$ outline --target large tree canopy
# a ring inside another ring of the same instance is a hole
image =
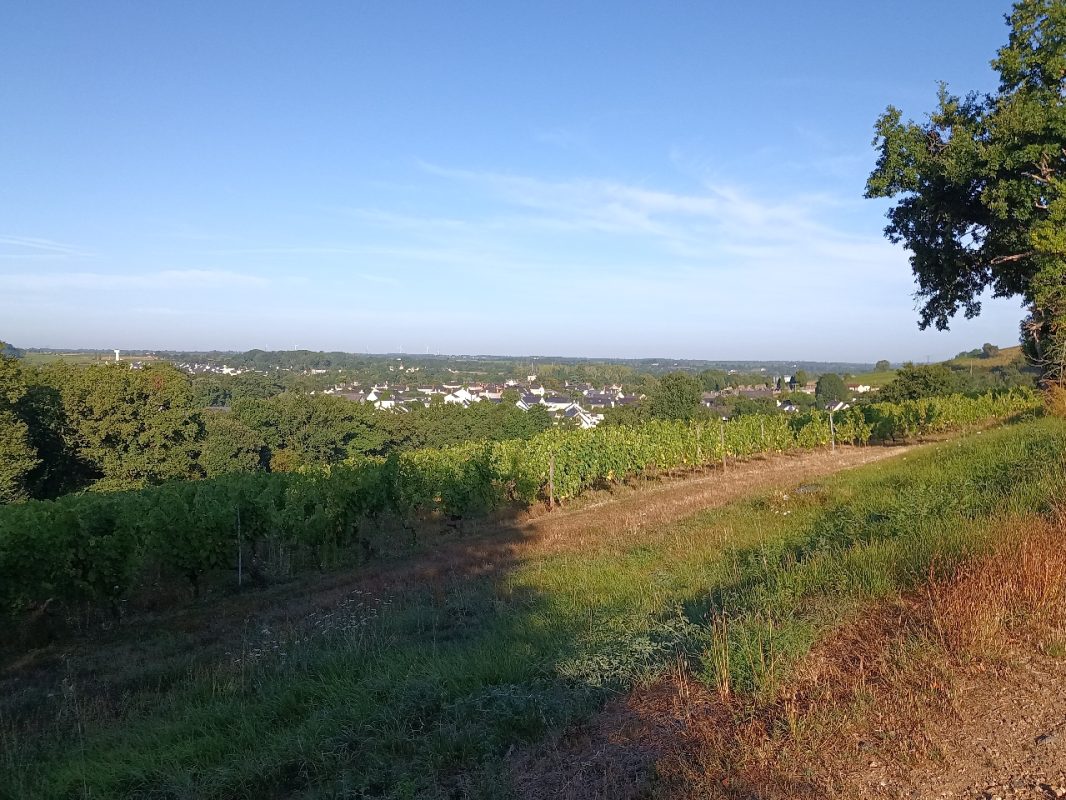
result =
[[[960,309],[968,319],[980,313],[980,295],[988,289],[997,297],[1021,296],[1030,305],[1030,316],[1022,328],[1031,351],[1056,378],[1066,371],[1066,91],[1066,4],[1061,0],[1020,0],[1009,14],[1010,38],[991,63],[1001,78],[995,94],[955,96],[942,84],[937,107],[924,123],[903,122],[901,112],[891,105],[877,121],[874,143],[881,153],[867,184],[866,197],[899,198],[888,214],[887,238],[908,247],[921,303],[919,327],[944,329]]]
[[[660,419],[691,420],[700,413],[703,384],[699,379],[681,372],[672,372],[663,376],[648,398],[648,410],[651,416]]]

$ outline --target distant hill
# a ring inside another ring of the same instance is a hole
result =
[[[1024,363],[1024,356],[1021,345],[1011,347],[1001,348],[998,353],[989,357],[971,355],[955,357],[944,362],[947,366],[956,368],[961,367],[979,369],[988,369],[1005,366],[1016,363],[1020,365]]]
[[[1035,368],[1027,363],[1020,345],[1001,348],[992,356],[977,355],[981,352],[979,348],[964,354],[939,362],[955,372],[966,372],[972,375],[987,373],[995,369],[1013,366],[1026,373],[1034,372]],[[858,373],[849,377],[849,382],[865,384],[878,388],[882,387],[896,376],[896,368],[887,370]]]

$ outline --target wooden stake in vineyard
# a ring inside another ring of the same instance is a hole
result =
[[[554,492],[555,457],[553,452],[550,456],[549,467],[549,510],[554,510],[555,505]]]
[[[831,435],[831,452],[835,452],[835,429],[833,416],[833,412],[831,409],[829,412],[829,416]]]
[[[726,471],[726,451],[725,446],[724,417],[720,422],[720,435],[721,443],[722,463],[723,471]]]

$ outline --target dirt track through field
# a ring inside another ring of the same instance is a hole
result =
[[[910,446],[840,447],[834,452],[826,450],[761,457],[694,474],[665,477],[646,484],[593,493],[550,513],[544,508],[512,518],[469,522],[461,533],[423,533],[416,552],[326,574],[305,574],[294,580],[259,589],[232,594],[217,594],[199,602],[153,611],[134,611],[114,633],[113,642],[60,641],[31,653],[13,655],[6,665],[0,659],[0,674],[47,664],[62,654],[85,648],[99,657],[114,648],[116,660],[140,638],[171,630],[189,639],[206,662],[227,647],[236,630],[250,624],[265,626],[286,625],[338,606],[358,592],[381,596],[412,587],[457,582],[477,576],[501,576],[523,561],[553,552],[590,551],[603,547],[626,546],[650,527],[662,527],[702,511],[775,489],[785,490],[847,469],[900,456],[914,448]]]
[[[708,474],[676,480],[631,491],[624,496],[595,501],[588,505],[534,519],[522,526],[529,534],[522,546],[531,553],[565,549],[582,549],[602,543],[606,537],[616,540],[619,535],[631,535],[652,525],[665,525],[683,519],[706,509],[714,508],[776,488],[781,489],[816,480],[843,470],[901,455],[911,450],[913,446],[890,447],[842,447],[834,451],[816,451],[793,455],[776,455],[728,465],[726,469],[717,468]]]
[[[694,474],[667,476],[644,485],[624,486],[586,496],[552,512],[542,508],[513,520],[470,522],[462,534],[450,536],[409,557],[378,562],[350,572],[316,580],[310,588],[316,605],[322,607],[356,588],[382,593],[390,588],[501,573],[521,561],[554,552],[589,551],[604,547],[624,547],[650,527],[668,525],[707,509],[716,508],[775,489],[784,489],[818,480],[844,470],[901,456],[920,445],[838,447],[835,451],[823,450],[760,457]]]

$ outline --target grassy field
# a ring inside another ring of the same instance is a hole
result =
[[[979,372],[1016,363],[1020,365],[1024,363],[1024,357],[1019,346],[1001,348],[998,354],[990,358],[973,358],[969,357],[950,359],[944,362],[947,366],[959,369],[968,369]],[[879,389],[896,377],[896,370],[887,370],[859,374],[848,378],[848,383],[855,383],[866,384]]]
[[[896,374],[895,370],[884,370],[886,371],[869,372],[856,375],[848,378],[847,383],[853,383],[869,385],[875,388],[880,388],[895,378]]]
[[[1001,349],[997,354],[989,358],[977,357],[968,357],[951,359],[946,362],[949,366],[978,369],[990,369],[997,367],[1006,366],[1016,362],[1022,362],[1024,358],[1021,346],[1014,346]]]
[[[0,702],[0,796],[21,798],[508,797],[516,795],[514,755],[598,711],[607,700],[681,664],[706,686],[752,698],[772,696],[809,648],[872,604],[906,591],[995,545],[995,520],[1049,511],[1063,493],[1066,423],[1044,418],[943,443],[802,487],[791,486],[631,537],[597,540],[581,551],[551,552],[487,564],[475,574],[360,590],[279,630],[234,620],[224,658],[203,664],[188,653],[195,631],[162,630],[123,644],[124,658],[64,662],[56,685],[10,683]],[[121,630],[101,634],[101,640],[121,641]]]
[[[55,363],[64,363],[80,365],[99,363],[114,362],[114,351],[101,351],[94,353],[28,352],[24,354],[23,359],[27,364],[37,366]],[[155,361],[158,357],[150,355],[123,352],[120,360],[124,362],[135,361]]]

